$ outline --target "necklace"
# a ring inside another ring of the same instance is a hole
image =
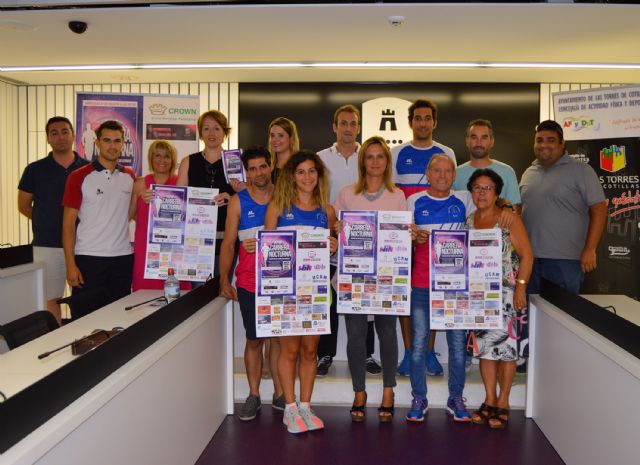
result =
[[[376,200],[381,197],[385,189],[384,183],[379,190],[375,193],[372,194],[367,192],[366,190],[363,191],[363,195],[367,200],[372,202]]]
[[[219,164],[220,159],[212,163],[208,162],[205,155],[204,151],[201,151],[205,163],[206,171],[206,180],[210,188],[214,187],[216,181],[216,177],[218,170],[222,163]]]

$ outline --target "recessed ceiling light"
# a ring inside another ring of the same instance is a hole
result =
[[[404,22],[406,17],[398,15],[394,15],[396,16],[390,16],[388,17],[388,21],[391,26],[396,27],[401,26]]]

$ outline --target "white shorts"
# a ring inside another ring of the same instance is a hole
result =
[[[46,301],[62,297],[64,295],[66,284],[66,267],[63,248],[43,247],[34,246],[33,249],[34,262],[39,262],[43,263],[44,287],[44,296]]]

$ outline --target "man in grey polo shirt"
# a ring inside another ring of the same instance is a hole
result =
[[[523,175],[520,184],[522,200],[522,216],[532,244],[535,260],[527,293],[539,293],[541,276],[577,294],[585,274],[596,268],[596,250],[606,222],[606,203],[604,193],[595,171],[585,163],[571,158],[564,150],[563,130],[557,122],[549,120],[540,123],[536,128],[534,144],[534,154],[536,159]]]

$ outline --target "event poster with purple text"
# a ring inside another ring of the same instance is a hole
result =
[[[374,261],[375,267],[372,275],[348,271],[344,274],[340,269],[337,276],[338,313],[395,315],[406,316],[410,315],[411,275],[411,233],[412,213],[407,211],[365,212],[374,216],[377,228],[375,232]],[[338,254],[342,258],[344,242],[339,240]],[[352,213],[360,215],[364,212],[342,211],[341,218]]]
[[[97,137],[96,131],[103,122],[110,120],[116,121],[122,125],[124,133],[124,144],[119,163],[132,169],[137,176],[141,176],[143,160],[142,152],[143,140],[143,95],[130,94],[89,93],[77,93],[76,112],[76,150],[80,156],[92,161],[98,154],[96,143]]]
[[[433,230],[430,238],[431,252],[431,267],[432,287],[430,295],[431,304],[430,308],[431,328],[436,329],[502,329],[502,241],[500,229],[487,229],[485,230],[453,231]],[[460,282],[458,265],[462,236],[458,233],[465,233],[464,248],[463,271],[467,285],[463,288],[453,284]],[[436,256],[436,246],[440,252],[440,257]],[[440,283],[438,288],[433,287],[435,282]],[[442,241],[442,247],[438,246],[438,241]],[[450,273],[455,267],[456,273]],[[446,250],[452,250],[449,254]]]
[[[274,295],[294,295],[295,287],[296,231],[258,231],[257,258],[258,262],[257,271],[257,296]]]
[[[256,308],[256,329],[258,337],[330,334],[329,306],[330,302],[329,230],[323,229],[313,230],[293,230],[259,231],[256,258],[256,279],[257,285]]]
[[[153,197],[150,202],[149,226],[148,230],[149,236],[147,241],[151,244],[160,244],[162,243],[183,245],[186,215],[187,187],[175,186],[153,185],[150,187],[154,193]]]
[[[465,230],[458,231],[444,230],[432,230],[430,235],[431,281],[431,291],[455,290],[467,291],[467,275],[468,253],[467,246],[468,232]]]
[[[214,263],[218,208],[213,200],[218,193],[218,189],[157,185],[151,185],[154,194],[149,206],[147,248],[144,279],[166,279],[168,268],[173,268],[177,278],[182,281],[204,281],[215,272]]]
[[[234,179],[240,182],[245,182],[246,178],[244,168],[242,161],[242,149],[236,149],[234,150],[223,150],[222,155],[223,166],[224,172],[227,182],[229,182]]]
[[[342,224],[342,230],[339,236],[339,267],[340,273],[361,274],[376,274],[376,268],[377,220],[377,212],[371,211],[341,211],[339,218]]]

